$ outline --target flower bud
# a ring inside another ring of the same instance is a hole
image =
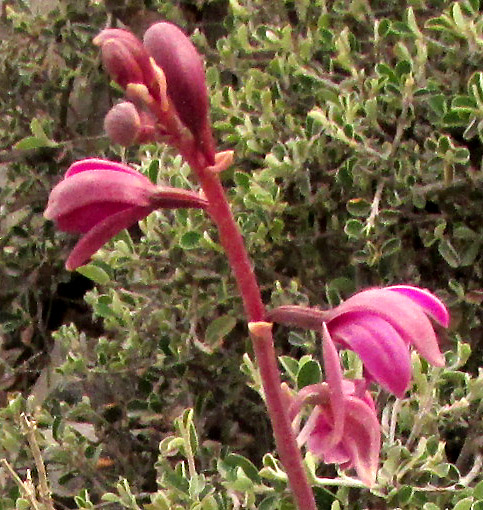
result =
[[[124,146],[128,146],[134,144],[138,140],[141,127],[141,122],[139,114],[133,103],[129,102],[123,102],[114,106],[107,114],[104,120],[104,128],[107,135],[113,142]]]
[[[156,76],[152,67],[149,56],[139,39],[131,33],[125,30],[119,29],[106,29],[99,33],[94,40],[94,44],[101,46],[103,64],[110,75],[121,87],[126,88],[129,83],[139,83],[144,84],[155,99],[159,99],[159,88],[157,82]]]
[[[165,22],[153,24],[144,35],[144,46],[164,73],[167,85],[167,94],[175,108],[180,120],[192,133],[199,149],[203,154],[211,166],[215,163],[215,149],[208,116],[208,98],[203,63],[196,49],[188,37],[175,25]]]

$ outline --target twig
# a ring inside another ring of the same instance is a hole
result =
[[[480,453],[476,454],[474,463],[471,469],[464,477],[460,479],[459,483],[467,487],[475,478],[481,474],[481,470],[483,465],[483,455]]]
[[[28,477],[27,482],[23,482],[11,466],[6,459],[1,459],[0,461],[10,474],[17,485],[26,498],[30,503],[34,510],[41,510],[40,505],[35,496],[35,491],[32,483],[29,476]]]
[[[371,211],[369,216],[366,222],[365,230],[369,233],[375,225],[375,221],[379,213],[379,207],[382,194],[384,187],[384,180],[380,180],[377,187],[371,206]]]
[[[396,399],[396,400],[393,405],[391,415],[389,431],[389,444],[392,445],[395,441],[395,436],[397,420],[399,412],[402,406],[402,402],[400,399]]]
[[[21,418],[21,425],[26,435],[34,460],[37,470],[39,481],[39,493],[41,502],[46,505],[48,510],[55,510],[55,508],[51,496],[51,492],[49,488],[45,466],[42,458],[40,449],[35,436],[36,427],[37,429],[36,423],[33,419],[29,419],[23,412]]]
[[[477,175],[470,178],[463,178],[455,179],[449,184],[443,182],[439,182],[417,187],[414,187],[414,193],[418,195],[425,195],[431,193],[459,191],[468,187],[480,187],[483,183],[483,175]]]

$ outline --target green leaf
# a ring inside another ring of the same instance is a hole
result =
[[[454,20],[456,24],[461,30],[465,30],[467,26],[467,22],[461,10],[460,6],[456,1],[453,5],[452,10],[452,15]]]
[[[453,153],[453,159],[456,163],[463,164],[468,162],[470,157],[470,153],[468,149],[463,147],[464,148],[456,148]]]
[[[321,381],[322,372],[320,366],[318,362],[314,360],[308,360],[300,367],[297,376],[297,384],[298,390],[306,386],[311,384],[315,384]]]
[[[209,494],[205,496],[201,502],[201,505],[200,510],[219,510],[219,507],[217,502],[213,495]]]
[[[473,504],[474,499],[470,497],[459,500],[453,508],[453,510],[470,510]]]
[[[438,245],[438,250],[440,254],[445,260],[452,268],[456,268],[460,266],[461,261],[459,256],[457,252],[450,242],[446,239],[441,239]]]
[[[346,222],[344,229],[344,232],[350,237],[355,238],[359,238],[363,235],[364,229],[364,224],[360,221],[355,219],[351,219]]]
[[[235,16],[240,19],[244,19],[246,18],[248,19],[250,15],[250,11],[244,7],[236,0],[229,0],[229,4],[234,16]]]
[[[380,222],[387,226],[392,225],[393,225],[399,222],[400,218],[400,212],[396,210],[388,209],[384,209],[379,212],[378,218]]]
[[[471,243],[469,247],[463,251],[461,258],[461,266],[466,267],[472,265],[475,261],[481,250],[481,243],[478,239],[475,242]]]
[[[451,147],[451,142],[448,136],[441,136],[438,141],[438,152],[445,154]]]
[[[217,345],[232,331],[235,326],[237,322],[235,318],[229,315],[223,315],[214,320],[210,323],[206,329],[205,334],[205,342],[212,346]]]
[[[465,126],[467,123],[467,115],[465,118],[465,111],[458,109],[460,110],[453,110],[449,111],[443,115],[442,119],[441,119],[443,123],[449,126]]]
[[[260,477],[258,473],[258,470],[252,462],[246,458],[242,456],[237,454],[231,453],[225,457],[224,462],[231,467],[241,467],[248,478],[249,478],[256,483],[260,483]]]
[[[290,377],[295,380],[299,369],[299,365],[297,360],[291,357],[287,356],[280,356],[279,359],[280,362],[287,372]]]
[[[202,236],[199,232],[195,231],[188,231],[181,236],[179,244],[184,249],[194,249],[198,247],[200,240]]]
[[[402,242],[401,244],[401,239],[397,238],[391,238],[383,243],[381,250],[382,257],[386,257],[394,254],[401,250]]]
[[[150,163],[147,172],[148,176],[151,181],[152,182],[156,184],[157,182],[158,175],[159,171],[159,160],[157,159],[153,159]]]
[[[460,109],[472,111],[477,107],[477,103],[473,97],[465,96],[459,95],[461,96],[456,96],[452,99],[451,104],[451,109],[453,110]]]
[[[76,271],[84,276],[97,283],[101,285],[105,285],[110,282],[110,278],[109,274],[100,267],[92,263],[90,264],[79,267]]]
[[[426,502],[422,508],[422,510],[441,510],[440,506],[435,504],[431,502]]]
[[[414,491],[412,487],[408,485],[405,485],[399,489],[397,493],[398,503],[401,505],[405,505],[409,503],[413,495]]]
[[[413,8],[409,7],[406,12],[406,15],[407,23],[412,32],[418,37],[422,37],[422,34],[418,27]]]
[[[395,70],[398,76],[400,77],[404,75],[410,74],[412,70],[412,65],[410,61],[406,60],[402,60],[396,64]]]
[[[41,139],[48,141],[48,138],[39,119],[35,118],[31,121],[30,125],[30,129],[33,135],[38,138]]]
[[[16,503],[16,507],[15,505],[16,510],[28,510],[31,508],[31,504],[30,503],[27,499],[23,498],[17,498]]]
[[[453,229],[453,237],[457,239],[470,240],[474,240],[478,237],[475,231],[465,225],[460,225],[454,228]]]
[[[402,36],[413,35],[413,33],[407,23],[396,21],[397,22],[393,22],[391,26],[392,32],[398,35]]]
[[[351,215],[356,216],[364,217],[369,215],[371,210],[371,203],[366,200],[362,198],[356,198],[348,201],[346,205],[347,210]]]
[[[234,173],[234,179],[235,183],[246,191],[250,190],[250,176],[246,173],[238,171]]]
[[[274,496],[268,496],[259,504],[258,509],[259,510],[277,510],[279,507],[279,498]]]
[[[44,139],[33,136],[29,136],[24,138],[15,144],[13,148],[17,150],[28,150],[35,149],[39,148],[52,147],[52,145],[49,140]]]
[[[478,499],[481,500],[483,500],[483,479],[482,481],[478,482],[476,486],[474,487],[473,496]]]
[[[445,96],[442,94],[438,94],[430,97],[428,101],[429,105],[433,110],[437,114],[442,117],[446,112],[447,111],[446,100]]]
[[[379,21],[377,28],[377,32],[380,38],[382,38],[386,36],[389,32],[390,31],[391,23],[387,18],[384,18]]]
[[[425,27],[430,29],[442,31],[452,31],[454,28],[453,23],[450,18],[446,15],[442,15],[442,16],[431,18],[426,21]]]
[[[120,502],[120,498],[117,494],[107,492],[109,493],[104,493],[101,497],[102,500],[108,502],[112,503],[116,503]]]

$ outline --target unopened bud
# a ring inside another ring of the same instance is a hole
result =
[[[107,114],[104,120],[104,128],[109,138],[115,143],[125,146],[131,145],[137,141],[141,128],[141,122],[139,114],[133,103],[127,102],[123,102],[114,106]]]
[[[139,83],[144,84],[155,99],[159,99],[159,89],[156,77],[150,61],[150,57],[139,39],[128,31],[120,29],[106,29],[99,33],[94,40],[94,44],[101,46],[103,63],[106,69],[111,76],[121,87],[126,88],[129,83]]]
[[[192,133],[199,149],[203,154],[211,166],[215,163],[215,148],[208,116],[208,98],[203,63],[196,49],[188,37],[176,26],[170,23],[163,22],[152,25],[144,34],[144,46],[164,73],[166,80],[168,96],[174,106],[181,121]]]

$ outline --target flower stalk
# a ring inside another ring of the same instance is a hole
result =
[[[285,468],[299,510],[315,510],[316,506],[286,409],[286,400],[281,388],[281,384],[270,324],[265,322],[265,310],[258,283],[241,234],[233,215],[218,174],[229,166],[233,156],[230,151],[216,153],[210,125],[208,96],[202,60],[189,38],[176,26],[163,22],[151,26],[144,35],[143,43],[134,41],[128,32],[117,30],[104,30],[94,41],[100,45],[106,69],[125,90],[132,106],[115,106],[106,122],[106,130],[113,141],[132,143],[142,138],[142,133],[151,133],[155,142],[164,139],[178,151],[188,163],[195,174],[208,204],[207,209],[219,232],[219,237],[236,280],[250,327],[250,333],[260,371],[268,409],[280,458]],[[133,65],[130,73],[126,60]]]
[[[278,452],[299,510],[316,510],[315,500],[303,462],[301,446],[325,462],[338,464],[343,469],[355,469],[361,481],[369,488],[376,483],[380,445],[380,427],[375,406],[367,387],[373,381],[402,399],[410,385],[412,372],[409,345],[436,367],[444,364],[433,322],[447,328],[450,318],[444,304],[427,290],[406,285],[370,289],[358,293],[331,310],[294,306],[283,306],[266,312],[257,279],[242,236],[229,205],[219,174],[229,167],[233,159],[233,151],[217,152],[211,130],[208,95],[202,59],[188,37],[176,26],[165,22],[155,24],[148,29],[142,42],[129,32],[121,29],[106,29],[94,39],[101,48],[103,63],[110,75],[125,91],[126,101],[115,105],[106,116],[104,127],[111,140],[124,146],[145,142],[165,142],[172,146],[189,164],[201,188],[200,192],[155,185],[146,177],[127,165],[94,158],[74,163],[51,193],[45,217],[54,221],[61,230],[80,233],[82,237],[67,260],[66,267],[71,270],[83,264],[111,237],[157,209],[187,207],[206,210],[215,224],[242,299]],[[293,390],[282,384],[272,334],[272,321],[312,330],[322,334],[325,381]],[[345,380],[337,348],[354,350],[364,364],[364,377],[360,380]],[[190,477],[197,475],[192,452],[188,452]]]
[[[219,172],[211,167],[202,167],[187,151],[184,155],[197,176],[209,205],[208,210],[218,229],[219,238],[234,274],[248,320],[249,331],[261,378],[267,407],[278,453],[287,474],[298,510],[316,510],[315,500],[304,468],[302,459],[286,408],[286,399],[281,388],[281,382],[273,340],[271,323],[264,322],[265,312],[258,283],[245,247],[244,241],[234,218],[219,177]]]

